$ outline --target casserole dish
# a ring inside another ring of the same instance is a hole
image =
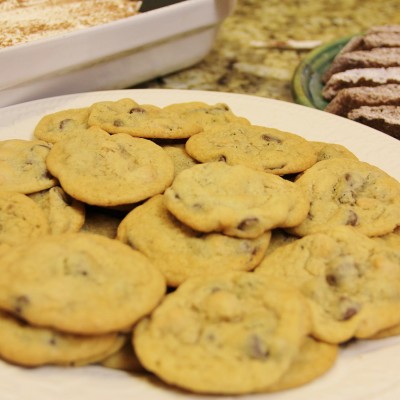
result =
[[[0,107],[51,96],[80,92],[99,90],[121,89],[188,67],[200,61],[211,49],[220,24],[233,10],[235,0],[154,0],[147,3],[142,13],[116,21],[49,38],[0,49]]]

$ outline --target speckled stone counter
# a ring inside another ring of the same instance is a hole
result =
[[[200,63],[190,68],[140,85],[143,88],[165,88],[210,90],[249,94],[278,99],[292,101],[290,86],[292,76],[299,63],[311,49],[280,48],[288,40],[325,43],[342,37],[358,33],[373,25],[400,24],[400,0],[243,0],[238,0],[232,15],[226,19],[222,25],[211,53]]]

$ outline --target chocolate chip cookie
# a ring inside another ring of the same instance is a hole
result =
[[[186,119],[175,112],[170,112],[153,105],[139,104],[132,99],[126,98],[114,102],[112,101],[99,102],[92,105],[88,121],[89,125],[99,127],[110,133],[125,133],[137,137],[171,139],[186,138],[203,130],[201,126]]]
[[[295,184],[302,188],[307,195],[310,202],[310,208],[307,218],[299,225],[289,230],[293,233],[300,236],[325,230],[334,226],[347,225],[352,226],[361,232],[369,236],[383,235],[393,231],[400,223],[400,183],[380,169],[367,163],[350,159],[337,158],[319,162],[307,170],[296,180]]]
[[[91,128],[86,134],[68,138],[54,144],[46,160],[47,165],[52,174],[58,178],[64,191],[74,198],[88,204],[100,206],[114,206],[138,202],[161,192],[172,182],[174,171],[173,162],[161,147],[149,140],[140,138],[136,138],[126,134],[117,134],[111,135],[98,128]]]
[[[254,272],[271,277],[278,277],[286,280],[300,289],[309,300],[313,319],[312,335],[321,340],[331,343],[340,343],[353,338],[367,338],[384,329],[400,323],[400,249],[394,250],[373,240],[351,227],[340,226],[323,233],[310,234],[290,244],[280,247],[264,259]]]
[[[211,233],[205,234],[192,229],[181,223],[166,209],[163,196],[158,195],[137,207],[124,218],[118,228],[118,239],[146,255],[151,261],[164,275],[169,286],[177,286],[190,277],[196,275],[206,275],[233,270],[252,270],[261,260],[268,246],[270,235],[268,231],[256,239],[243,239],[231,237],[217,233]]]
[[[303,171],[311,166],[317,161],[317,157],[311,144],[303,138],[297,135],[279,130],[255,125],[229,124],[219,127],[206,129],[202,132],[189,138],[186,144],[186,150],[190,156],[201,162],[223,161],[230,165],[242,165],[265,172],[281,175],[295,173]]]
[[[129,329],[139,319],[151,311],[163,297],[165,290],[165,281],[158,269],[151,264],[146,257],[122,243],[102,236],[85,233],[67,233],[69,234],[50,235],[13,247],[7,252],[0,254],[0,263],[2,267],[2,273],[0,277],[0,307],[18,317],[36,326],[49,327],[66,332],[78,334],[101,334]]]
[[[90,111],[90,107],[83,108],[62,110],[57,112],[45,115],[36,125],[34,131],[34,137],[49,143],[54,143],[75,133],[82,134],[89,128],[88,123],[88,119]]]
[[[46,159],[51,149],[51,145],[43,141],[35,140],[9,139],[10,140],[0,141],[0,190],[12,191],[27,194],[47,189],[57,184],[57,181],[49,172],[46,165]]]
[[[143,319],[134,329],[133,342],[136,353],[143,366],[168,383],[195,392],[219,394],[239,394],[265,391],[286,373],[298,355],[310,329],[310,325],[307,303],[302,295],[290,285],[271,277],[249,272],[231,272],[229,273],[187,279],[175,292],[168,295],[159,307],[148,317]]]
[[[168,210],[182,222],[194,229],[203,232],[221,232],[227,235],[244,238],[255,238],[263,233],[276,227],[286,227],[298,225],[306,218],[309,208],[309,203],[301,188],[291,182],[276,175],[259,171],[240,165],[231,166],[223,162],[213,162],[200,164],[182,172],[176,177],[171,186],[165,192],[165,203]]]
[[[46,328],[42,328],[30,325],[14,317],[7,313],[0,311],[0,356],[4,359],[15,364],[32,367],[51,364],[56,365],[83,365],[99,361],[116,352],[123,346],[124,342],[122,336],[116,333],[100,335],[79,335],[69,334]]]

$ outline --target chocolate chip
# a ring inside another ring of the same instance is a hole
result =
[[[356,201],[356,193],[352,190],[351,190],[343,193],[338,199],[338,201],[342,204],[344,204],[355,205]]]
[[[252,228],[259,223],[259,219],[255,217],[249,217],[251,218],[247,218],[241,221],[239,225],[238,224],[237,229],[244,231],[245,231]]]
[[[14,211],[16,207],[17,206],[13,203],[10,203],[6,205],[5,209],[6,213],[14,213]]]
[[[146,113],[146,110],[140,107],[136,107],[132,108],[129,112],[130,114],[137,113],[143,114]]]
[[[119,154],[122,158],[127,159],[131,159],[132,157],[132,156],[123,144],[118,143],[117,146]]]
[[[48,342],[51,346],[55,346],[57,345],[57,341],[55,337],[54,336],[52,337],[48,340]]]
[[[339,304],[340,310],[339,319],[343,321],[349,320],[350,319],[360,311],[361,305],[350,298],[346,296],[341,296],[339,299]]]
[[[257,254],[259,251],[259,247],[255,246],[252,251],[251,254],[253,256],[257,255]]]
[[[210,342],[214,342],[216,341],[216,337],[214,333],[210,332],[211,333],[207,333],[205,336],[206,341]]]
[[[68,119],[70,118],[62,120],[59,124],[59,128],[60,130],[64,130],[67,125],[71,120],[72,122],[72,119]]]
[[[280,144],[282,143],[282,140],[278,138],[265,134],[264,134],[261,136],[262,140],[269,142],[274,142]]]
[[[358,216],[353,210],[349,210],[349,213],[348,218],[345,224],[345,225],[356,226],[358,223]]]
[[[343,315],[342,320],[348,320],[358,313],[358,308],[354,307],[351,307],[347,308]]]
[[[18,314],[22,314],[24,308],[30,304],[30,300],[28,296],[23,295],[16,297],[15,303],[14,312]]]
[[[216,105],[210,109],[212,113],[214,110],[225,111],[230,111],[230,109],[228,105],[224,103],[220,103]]]
[[[124,125],[123,121],[121,120],[114,120],[113,126],[114,125],[116,127],[120,127]]]
[[[265,344],[259,336],[254,334],[250,336],[249,341],[249,345],[247,353],[249,357],[256,359],[267,359],[269,356],[269,352]]]
[[[208,110],[206,110],[206,113],[209,114],[215,115],[219,115],[228,111],[230,111],[229,107],[225,104],[222,104],[222,103]]]
[[[336,276],[332,274],[328,274],[327,276],[326,274],[326,279],[327,283],[331,286],[336,286],[338,282]]]

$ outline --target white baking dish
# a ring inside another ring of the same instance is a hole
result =
[[[186,0],[114,22],[69,33],[61,36],[44,39],[0,50],[0,107],[45,97],[79,92],[125,88],[156,77],[179,70],[199,62],[211,49],[220,24],[233,11],[235,0]]]

